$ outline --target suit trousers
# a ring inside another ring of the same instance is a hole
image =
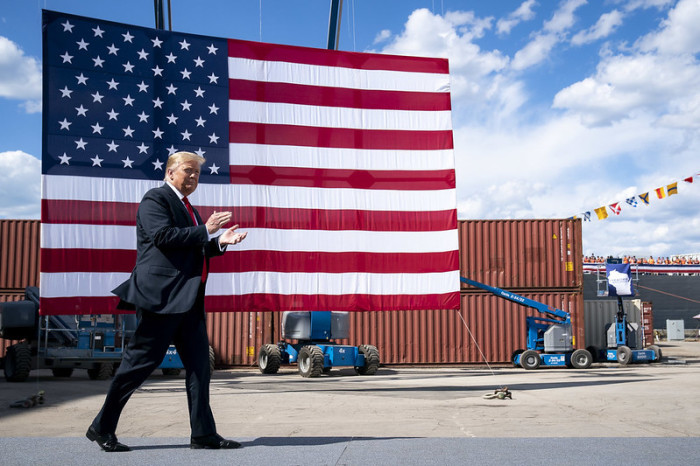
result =
[[[189,312],[178,314],[158,314],[137,309],[138,321],[137,328],[126,349],[119,367],[112,381],[102,408],[92,423],[93,428],[101,434],[115,433],[121,412],[132,394],[161,363],[171,342],[175,344],[186,371],[186,389],[192,437],[199,437],[217,433],[209,401],[210,370],[209,347],[203,304],[204,298],[204,285],[201,285],[195,305]]]

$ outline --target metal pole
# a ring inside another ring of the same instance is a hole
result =
[[[331,0],[329,19],[329,25],[327,47],[330,50],[337,50],[339,42],[339,35],[341,19],[342,7],[343,0]]]
[[[171,5],[171,0],[168,0],[168,30],[171,31],[172,31],[172,24]]]
[[[155,25],[155,29],[163,29],[164,27],[163,0],[154,0]]]

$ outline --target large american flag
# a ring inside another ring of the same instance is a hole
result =
[[[206,301],[208,311],[457,309],[459,305],[459,270],[455,181],[448,64],[447,60],[333,51],[182,34],[45,11],[43,15],[43,108],[41,302],[42,314],[95,314],[115,312],[116,299],[109,291],[129,277],[136,255],[135,215],[145,191],[162,183],[167,155],[179,150],[195,151],[206,158],[198,189],[190,198],[205,219],[215,210],[230,210],[248,238],[211,262]]]

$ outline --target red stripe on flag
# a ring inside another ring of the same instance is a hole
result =
[[[289,186],[327,188],[342,188],[396,190],[442,190],[455,188],[455,170],[413,171],[394,171],[331,169],[238,165],[230,167],[230,180],[232,184],[246,184],[276,186]]]
[[[79,297],[69,296],[67,297],[46,298],[44,297],[40,298],[40,311],[41,315],[74,315],[97,314],[118,314],[129,313],[126,311],[116,309],[120,299],[115,296],[93,297]]]
[[[240,122],[229,122],[229,142],[238,143],[343,148],[398,150],[438,150],[453,149],[452,130],[420,131],[396,130],[380,130],[318,127]]]
[[[55,200],[41,199],[41,222],[49,224],[58,223],[104,225],[135,225],[135,220],[138,207],[138,203],[84,201],[76,200]]]
[[[246,41],[228,39],[228,56],[256,60],[273,61],[335,67],[354,68],[368,70],[384,70],[444,74],[449,74],[449,65],[447,59],[377,54],[373,55],[361,53],[339,51]]]
[[[327,210],[246,206],[195,206],[203,218],[207,218],[215,211],[227,210],[233,213],[233,224],[237,223],[243,228],[263,228],[336,231],[345,230],[378,231],[443,231],[457,228],[457,210],[429,211],[399,211]],[[42,200],[44,206],[42,222],[48,224],[134,225],[138,204],[57,200]]]
[[[449,111],[451,108],[450,93],[371,90],[317,86],[275,82],[264,82],[236,79],[229,79],[229,98],[235,100],[283,103],[316,106],[328,106],[349,108],[424,111]]]
[[[104,249],[57,249],[41,248],[41,273],[64,273],[81,272],[104,273],[130,273],[133,269],[136,259],[136,250]]]

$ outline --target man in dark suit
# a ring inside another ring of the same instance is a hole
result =
[[[96,441],[104,451],[128,451],[129,447],[119,442],[115,433],[120,414],[131,395],[160,364],[171,342],[175,344],[186,371],[186,387],[191,429],[191,448],[238,448],[241,444],[218,436],[209,403],[210,363],[204,308],[204,295],[209,257],[223,254],[227,246],[237,244],[245,238],[246,233],[237,233],[238,224],[226,230],[219,237],[213,237],[231,218],[231,212],[214,212],[205,223],[186,198],[197,188],[200,171],[205,159],[190,152],[178,152],[168,158],[164,185],[146,192],[139,206],[137,216],[137,261],[129,279],[112,291],[120,298],[119,308],[136,309],[138,323],[109,389],[103,406],[85,435],[92,441]]]

